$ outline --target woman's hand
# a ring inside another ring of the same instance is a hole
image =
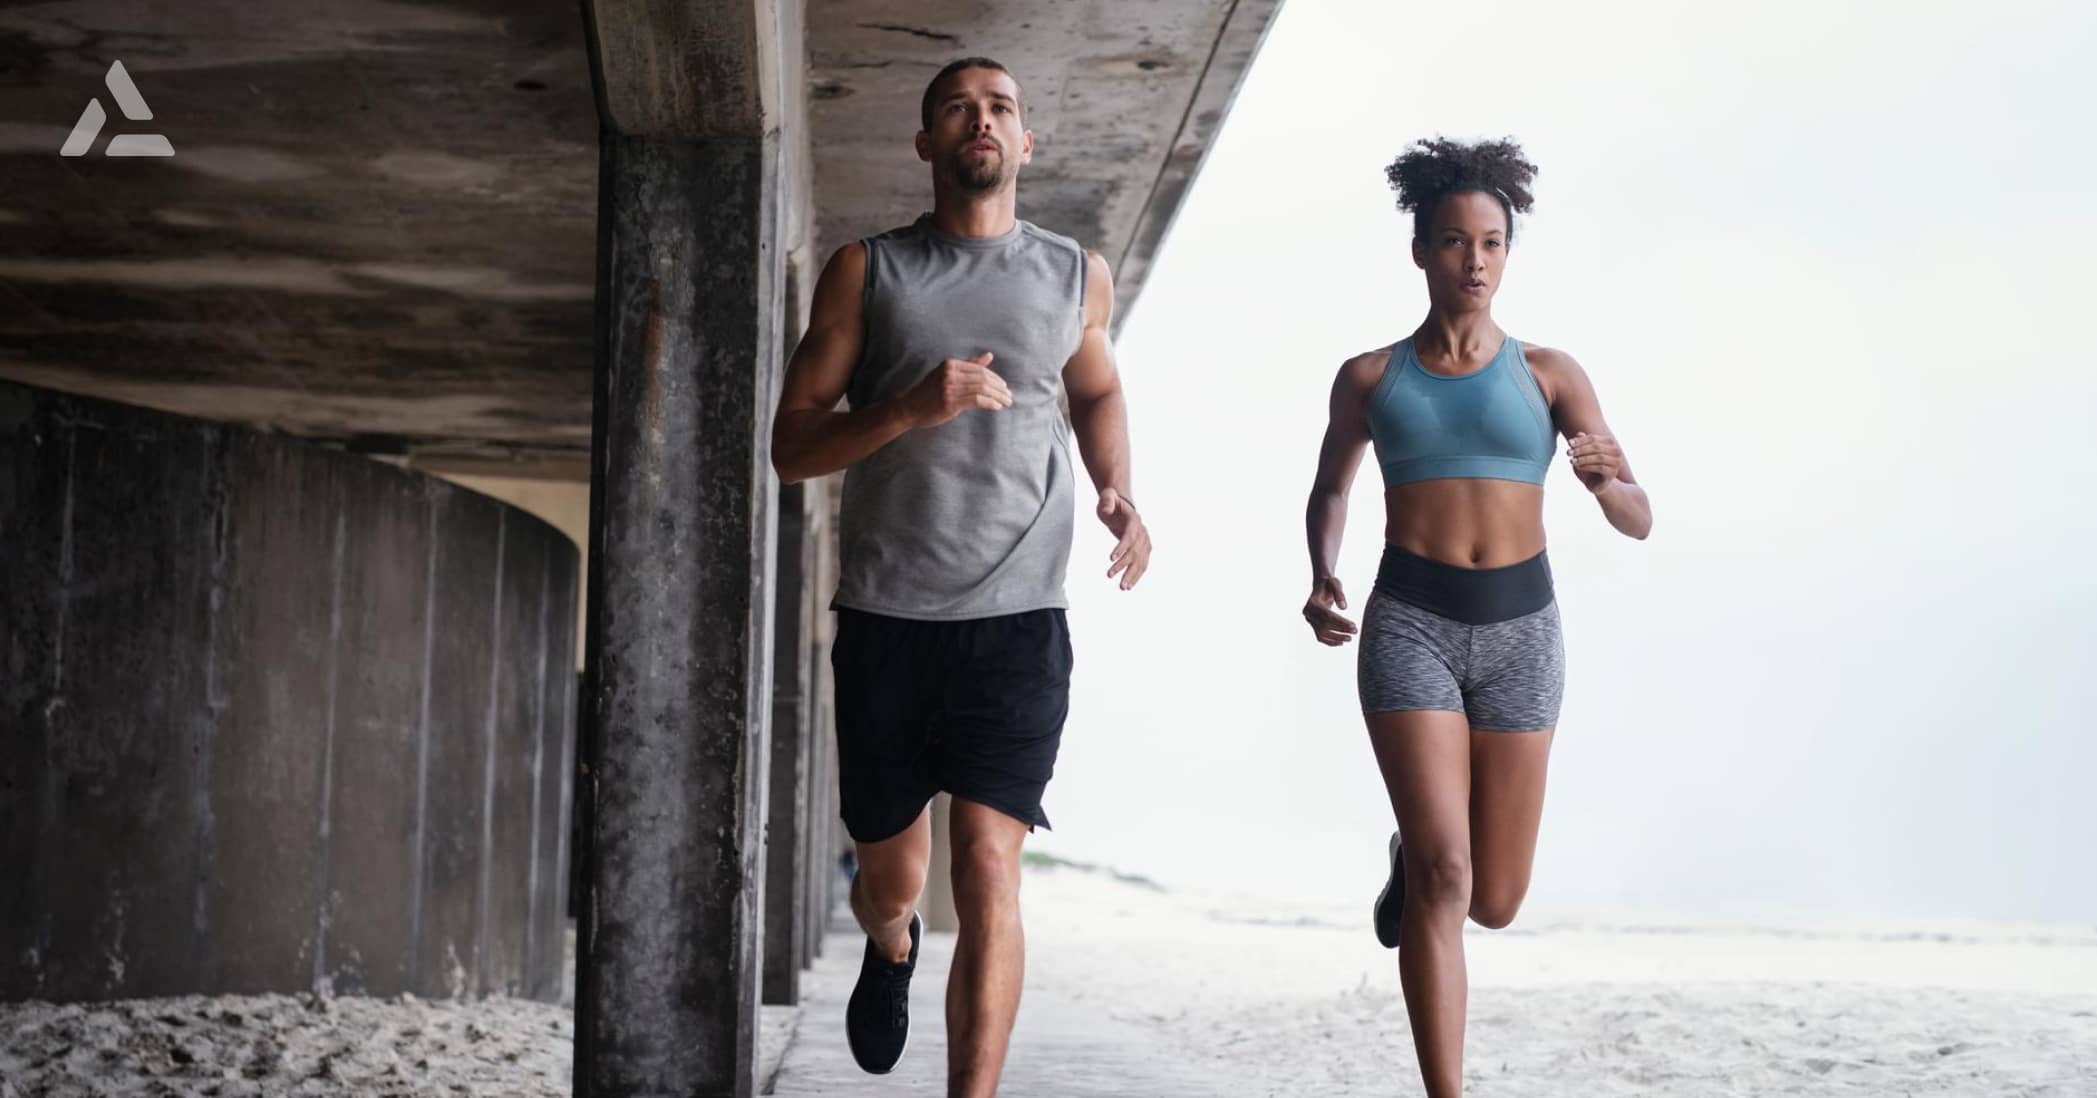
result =
[[[1358,631],[1356,624],[1338,612],[1348,607],[1340,581],[1335,577],[1328,576],[1316,581],[1303,610],[1304,617],[1311,626],[1318,641],[1329,646],[1338,647],[1350,642]]]
[[[1591,493],[1600,494],[1616,480],[1623,464],[1622,450],[1611,434],[1581,432],[1569,439],[1567,455],[1574,473]]]

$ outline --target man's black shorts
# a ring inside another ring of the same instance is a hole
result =
[[[1072,654],[1065,611],[1052,608],[999,617],[954,621],[905,620],[840,607],[832,653],[842,818],[855,841],[874,842],[893,837],[911,824],[938,790],[982,804],[1035,827],[1049,826],[1040,801],[1052,773],[1067,713]]]

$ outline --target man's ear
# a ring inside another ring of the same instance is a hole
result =
[[[914,148],[921,161],[928,162],[932,159],[930,147],[930,135],[926,132],[921,130],[916,133],[914,140]]]

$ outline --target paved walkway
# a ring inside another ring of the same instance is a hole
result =
[[[1115,1006],[1090,993],[1085,953],[1057,934],[1032,940],[1021,1011],[999,1092],[1011,1098],[1173,1098],[1236,1093],[1202,1065],[1169,1053],[1154,1030],[1117,1018]],[[943,996],[955,939],[949,934],[927,934],[912,989],[911,1042],[895,1071],[886,1076],[868,1076],[852,1062],[843,1031],[845,1005],[857,973],[864,939],[847,923],[834,928],[813,971],[804,974],[804,1000],[771,1093],[786,1098],[837,1095],[941,1097],[945,1094],[946,1053]]]

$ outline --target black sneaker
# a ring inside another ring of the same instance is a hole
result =
[[[898,963],[887,961],[869,936],[865,949],[861,972],[847,1005],[846,1024],[848,1043],[857,1064],[871,1074],[885,1074],[892,1070],[906,1047],[909,1027],[908,993],[922,934],[922,919],[914,912],[910,925],[911,945],[908,960]]]
[[[1397,948],[1400,943],[1401,920],[1404,906],[1405,890],[1401,838],[1395,831],[1389,840],[1388,853],[1390,865],[1389,876],[1382,892],[1376,900],[1373,911],[1374,928],[1379,942],[1386,948]]]

